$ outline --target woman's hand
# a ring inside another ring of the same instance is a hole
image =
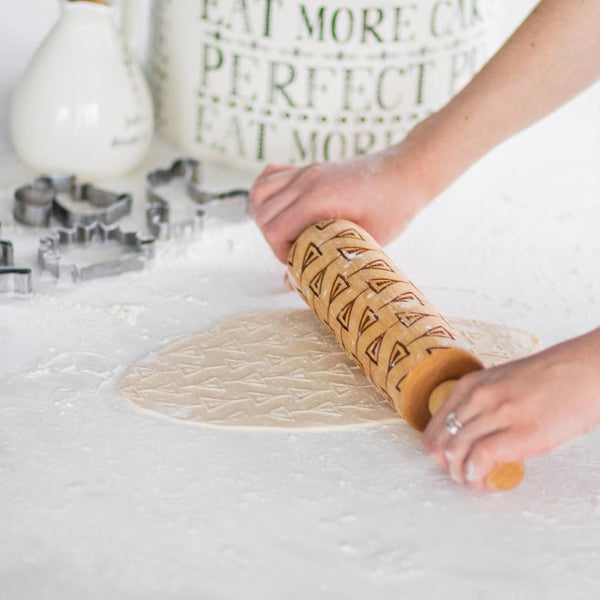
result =
[[[574,3],[560,0],[542,0],[529,17],[504,46],[460,93],[443,108],[417,126],[402,143],[376,154],[341,163],[315,164],[302,168],[271,165],[257,179],[250,193],[250,210],[279,259],[285,261],[289,247],[302,230],[320,220],[334,218],[347,218],[361,225],[383,244],[398,234],[419,209],[449,185],[471,165],[499,143],[549,113],[596,80],[600,74],[600,41],[597,18],[600,0]]]
[[[575,437],[589,432],[600,424],[600,328],[588,334],[560,344],[530,357],[493,368],[472,373],[461,379],[446,402],[430,421],[423,436],[424,447],[440,465],[449,472],[456,481],[477,489],[485,489],[485,477],[497,463],[520,460],[543,453]],[[446,417],[452,410],[462,426],[455,437],[445,429]]]
[[[339,163],[317,163],[301,168],[270,164],[256,180],[250,192],[250,212],[279,260],[285,262],[292,243],[305,228],[322,220],[346,218],[362,226],[381,244],[385,244],[398,234],[422,206],[433,198],[436,192],[431,185],[431,177],[424,176],[420,150],[413,134],[401,143],[382,152]]]

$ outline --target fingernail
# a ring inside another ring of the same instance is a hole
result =
[[[472,483],[478,481],[479,477],[477,471],[474,464],[473,463],[469,461],[466,466],[466,470],[465,477],[468,482]]]
[[[444,451],[444,456],[447,462],[450,463],[453,461],[453,454],[451,451],[447,450]]]

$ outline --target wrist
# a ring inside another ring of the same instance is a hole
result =
[[[463,166],[459,151],[455,144],[446,139],[444,119],[439,114],[435,113],[419,123],[409,132],[403,140],[389,149],[394,170],[401,181],[406,182],[407,177],[415,182],[423,205],[427,204],[432,201],[458,178],[466,169],[468,165]]]
[[[470,167],[480,157],[473,154],[473,142],[467,125],[456,124],[454,115],[443,109],[433,114],[416,126],[407,137],[407,141],[410,146],[418,149],[423,177],[427,180],[432,199],[444,191]]]
[[[497,144],[500,140],[496,126],[487,119],[485,113],[481,114],[481,107],[472,101],[472,94],[462,91],[443,108],[417,124],[395,148],[399,156],[411,155],[431,201],[447,188],[469,168]]]

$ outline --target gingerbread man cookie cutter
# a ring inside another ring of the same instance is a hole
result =
[[[41,238],[38,253],[39,264],[43,271],[50,273],[58,280],[75,282],[107,277],[144,269],[148,261],[154,257],[155,243],[154,238],[145,238],[135,231],[124,231],[118,226],[111,226],[100,223],[94,223],[90,225],[82,225],[72,228],[60,228]],[[64,261],[60,249],[75,245],[80,246],[101,245],[108,242],[116,242],[122,249],[122,255],[115,259],[93,263],[83,268],[74,263]]]
[[[153,235],[159,239],[167,239],[181,237],[187,234],[193,235],[202,231],[207,217],[214,216],[229,222],[238,222],[247,218],[248,208],[248,190],[240,188],[217,192],[208,192],[202,189],[202,166],[200,162],[191,158],[178,158],[170,166],[154,169],[147,174],[147,206],[146,213],[148,226]],[[183,179],[186,195],[197,205],[191,217],[172,223],[169,198],[157,190],[177,179]]]
[[[97,222],[110,225],[131,212],[132,202],[132,194],[111,192],[87,183],[78,184],[75,176],[71,175],[41,175],[31,183],[20,187],[15,191],[14,216],[17,221],[28,226],[49,227],[52,216],[65,227],[85,226]]]
[[[14,266],[14,248],[10,241],[2,239],[2,225],[0,222],[0,295],[6,294],[27,295],[31,294],[32,290],[32,274],[31,269],[23,268],[18,268]]]

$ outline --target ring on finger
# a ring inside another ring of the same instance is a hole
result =
[[[457,418],[455,411],[451,411],[447,416],[445,422],[445,428],[452,436],[456,436],[459,432],[463,425]]]

